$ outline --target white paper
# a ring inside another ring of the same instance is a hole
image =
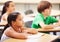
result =
[[[38,39],[43,35],[45,34],[40,33],[36,33],[38,34],[28,36],[28,40],[27,38],[26,42],[38,42],[39,40]]]
[[[38,34],[28,36],[28,39],[34,39],[39,38],[44,34],[40,33],[36,33]]]
[[[36,39],[27,39],[26,42],[38,42],[40,40]]]

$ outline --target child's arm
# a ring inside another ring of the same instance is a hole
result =
[[[23,28],[25,29],[21,32],[25,32],[31,34],[35,34],[39,32],[35,29],[33,28]]]
[[[60,26],[60,20],[57,21],[59,22],[52,24],[55,26]]]
[[[43,23],[45,22],[41,22],[38,24],[42,27],[40,28],[47,29],[53,29],[54,26],[52,25],[47,25]]]
[[[28,36],[28,34],[24,33],[19,33],[15,31],[11,30],[8,30],[4,33],[9,37],[10,37],[18,39],[26,39]]]
[[[52,29],[57,26],[60,26],[60,20],[54,24],[47,25],[43,23],[45,22],[40,22],[39,25],[44,29]]]

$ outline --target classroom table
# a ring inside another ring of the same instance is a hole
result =
[[[33,41],[33,38],[32,41],[28,41],[29,42],[51,42],[59,38],[58,37],[58,36],[46,34],[45,34],[39,38],[37,38],[38,40],[37,41]],[[27,40],[28,39],[15,39],[11,38],[4,41],[5,42],[27,42]]]
[[[50,29],[46,29],[38,28],[40,29],[36,29],[40,32],[53,32],[54,35],[56,35],[56,32],[60,32],[60,28],[56,28]]]

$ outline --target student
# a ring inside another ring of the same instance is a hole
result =
[[[16,12],[12,13],[8,16],[7,21],[8,23],[5,27],[3,31],[3,34],[1,38],[1,41],[4,41],[5,39],[12,38],[20,39],[24,39],[28,38],[28,35],[31,34],[36,34],[37,32],[35,29],[27,28],[24,27],[24,24],[22,19],[23,19],[21,14],[19,12]],[[8,26],[8,27],[7,28],[7,26]]]
[[[41,1],[38,6],[37,11],[38,9],[39,14],[37,14],[37,15],[33,21],[32,26],[32,28],[36,28],[37,29],[41,28],[46,29],[53,29],[53,27],[58,26],[60,25],[60,21],[55,18],[51,16],[50,15],[51,10],[52,6],[52,4],[50,2],[46,1]],[[52,24],[55,23],[54,25]]]
[[[7,23],[7,19],[8,15],[14,11],[15,10],[15,6],[14,2],[10,1],[7,1],[6,3],[5,1],[2,12],[1,22],[6,24]]]

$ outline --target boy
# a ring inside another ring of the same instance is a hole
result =
[[[56,26],[59,26],[60,24],[60,22],[58,20],[51,16],[49,16],[51,11],[52,5],[50,2],[46,1],[41,1],[38,6],[38,8],[37,8],[39,13],[35,18],[33,21],[32,26],[32,28],[36,28],[36,29],[40,28],[47,29],[51,29]],[[57,24],[53,25],[51,24],[55,23]],[[55,22],[59,22],[57,23]]]

